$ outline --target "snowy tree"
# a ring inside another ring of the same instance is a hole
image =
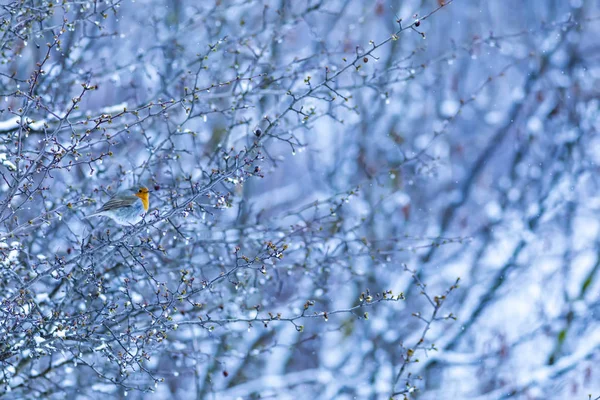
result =
[[[421,0],[5,0],[0,8],[0,397],[7,398],[296,399],[600,398],[600,297],[600,224],[597,220],[600,110],[600,4],[590,0],[507,1]],[[121,226],[106,218],[85,218],[120,190],[139,186],[150,188],[150,207],[140,224]]]

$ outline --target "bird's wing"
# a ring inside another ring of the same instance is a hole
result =
[[[131,195],[132,196],[117,196],[111,199],[104,204],[100,209],[96,211],[96,213],[113,210],[119,208],[132,206],[139,198],[135,196]]]

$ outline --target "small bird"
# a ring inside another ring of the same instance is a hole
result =
[[[144,214],[149,210],[149,190],[145,187],[135,187],[126,191],[118,193],[93,214],[86,216],[86,218],[97,216],[105,216],[110,218],[121,225],[132,225],[136,224],[142,220]]]

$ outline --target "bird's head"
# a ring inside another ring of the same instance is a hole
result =
[[[144,210],[147,211],[149,207],[149,195],[150,191],[145,187],[141,186],[143,187],[136,187],[131,189],[134,193],[134,195],[141,199],[144,207]]]

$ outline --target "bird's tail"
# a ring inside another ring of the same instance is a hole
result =
[[[84,219],[88,219],[92,217],[96,217],[101,215],[103,213],[101,212],[97,212],[90,214],[83,217]]]

